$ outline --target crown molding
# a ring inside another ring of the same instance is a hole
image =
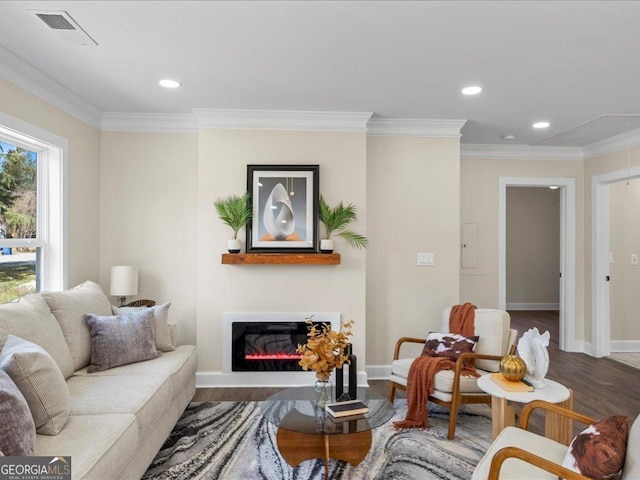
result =
[[[152,132],[175,133],[198,133],[198,120],[195,115],[191,114],[137,113],[113,112],[105,112],[102,117],[101,126],[101,131],[134,132]]]
[[[602,140],[588,144],[583,146],[583,155],[585,159],[625,149],[635,145],[640,144],[640,128],[608,137]]]
[[[4,48],[0,46],[0,76],[61,109],[67,113],[96,128],[100,129],[101,112],[86,101]]]
[[[461,129],[468,120],[452,119],[414,119],[392,118],[371,118],[368,123],[367,136],[392,136],[415,137],[448,137],[459,138],[461,135]]]
[[[330,112],[308,111],[264,110],[209,109],[192,109],[197,118],[199,127],[204,128],[257,129],[290,130],[350,131],[365,132],[367,128],[367,123],[373,113],[367,112]]]
[[[461,158],[490,159],[510,159],[533,160],[583,160],[583,149],[579,147],[529,146],[531,145],[509,145],[487,144],[461,144]]]

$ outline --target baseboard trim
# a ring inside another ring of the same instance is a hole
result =
[[[575,349],[569,351],[574,352],[579,352],[584,353],[588,355],[593,356],[592,346],[591,343],[582,341],[575,341],[574,343]]]
[[[368,365],[364,367],[369,380],[389,380],[391,373],[391,365]]]
[[[217,388],[264,387],[284,387],[307,386],[312,385],[315,381],[315,376],[313,372],[237,372],[230,374],[225,374],[221,372],[196,372],[196,388]],[[360,371],[357,376],[359,387],[368,387],[368,377],[366,371]]]
[[[622,340],[618,341],[610,341],[610,352],[629,352],[631,353],[640,352],[640,340]]]
[[[540,310],[559,310],[560,306],[559,303],[507,303],[506,306],[507,310],[529,310],[533,311]]]

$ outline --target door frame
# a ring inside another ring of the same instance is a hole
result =
[[[592,257],[591,274],[592,292],[591,330],[591,355],[598,358],[607,356],[611,354],[610,323],[610,284],[606,279],[610,273],[609,260],[610,238],[610,204],[609,197],[611,184],[630,179],[640,177],[640,167],[637,166],[595,176],[592,177],[591,187],[592,195]]]
[[[499,220],[498,247],[499,251],[498,266],[498,309],[506,310],[506,197],[507,187],[547,187],[557,185],[560,191],[560,263],[559,267],[561,275],[559,284],[560,288],[559,325],[559,348],[564,351],[580,351],[576,340],[575,327],[575,320],[576,302],[575,298],[576,282],[576,179],[569,177],[499,177]]]

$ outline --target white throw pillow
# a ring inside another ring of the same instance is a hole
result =
[[[171,338],[168,317],[168,313],[171,302],[160,305],[151,307],[120,307],[112,306],[112,313],[115,315],[131,312],[137,312],[149,309],[153,312],[156,322],[155,339],[156,349],[162,352],[167,352],[175,350],[175,346],[171,343]]]

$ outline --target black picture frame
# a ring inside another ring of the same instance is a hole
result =
[[[247,253],[317,253],[319,246],[319,165],[253,165],[247,165],[247,190],[250,194],[253,212],[251,220],[247,226],[247,238],[246,249]]]

